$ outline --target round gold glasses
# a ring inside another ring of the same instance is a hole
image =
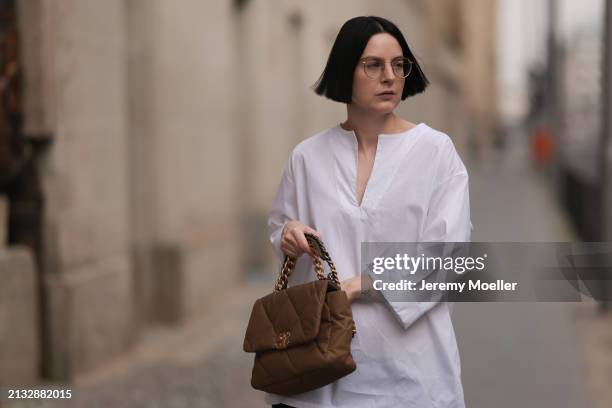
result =
[[[385,60],[374,57],[369,57],[359,60],[363,65],[364,71],[367,77],[371,79],[380,79],[384,72],[385,68]],[[395,76],[400,79],[408,77],[411,73],[413,62],[409,59],[405,57],[399,57],[391,60],[391,64],[392,70]]]

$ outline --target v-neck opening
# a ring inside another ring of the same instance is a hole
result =
[[[382,147],[386,144],[388,140],[395,140],[399,142],[414,131],[425,125],[421,122],[413,127],[402,132],[394,133],[382,133],[378,135],[376,150],[374,158],[374,162],[363,192],[360,203],[358,200],[357,194],[358,186],[358,172],[359,168],[358,141],[354,131],[344,129],[339,123],[335,126],[342,134],[352,137],[351,141],[353,147],[354,175],[352,184],[350,189],[354,203],[350,204],[361,213],[370,207],[369,203],[372,192],[372,182],[381,170],[377,171],[379,164]],[[378,193],[382,194],[387,187],[391,180],[381,180],[386,182],[384,188],[378,188]],[[391,177],[395,174],[396,166],[388,172],[387,176]],[[376,202],[381,198],[379,196]]]
[[[355,165],[356,177],[354,188],[354,193],[355,197],[356,207],[363,211],[363,205],[367,197],[368,186],[373,177],[376,167],[377,162],[377,158],[379,155],[380,139],[379,137],[377,144],[372,167],[365,184],[363,193],[361,197],[361,201],[358,202],[357,192],[358,188],[359,167],[359,163],[358,146],[355,155]]]

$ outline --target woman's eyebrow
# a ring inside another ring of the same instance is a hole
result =
[[[363,59],[367,58],[376,59],[384,59],[384,58],[377,56],[375,56],[367,55],[363,57]],[[391,58],[392,60],[394,59],[401,58],[404,56],[402,55],[398,55]]]

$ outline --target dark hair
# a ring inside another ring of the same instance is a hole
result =
[[[370,38],[374,35],[380,33],[390,33],[399,43],[403,52],[403,56],[413,61],[412,71],[406,79],[402,93],[401,100],[424,91],[429,82],[409,47],[404,37],[396,25],[384,18],[373,16],[360,16],[346,21],[339,31],[329,55],[325,69],[313,87],[316,93],[338,102],[351,103],[352,99],[352,82],[355,68]]]

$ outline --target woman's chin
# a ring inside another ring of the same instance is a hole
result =
[[[372,106],[370,110],[377,113],[382,114],[386,114],[391,113],[394,111],[398,104],[392,101],[386,101],[381,103],[377,103]]]
[[[363,112],[368,112],[378,114],[388,114],[393,112],[399,104],[399,101],[388,100],[386,101],[382,101],[378,100],[380,101],[375,101],[370,103],[360,104],[353,102],[356,108],[357,107]]]

